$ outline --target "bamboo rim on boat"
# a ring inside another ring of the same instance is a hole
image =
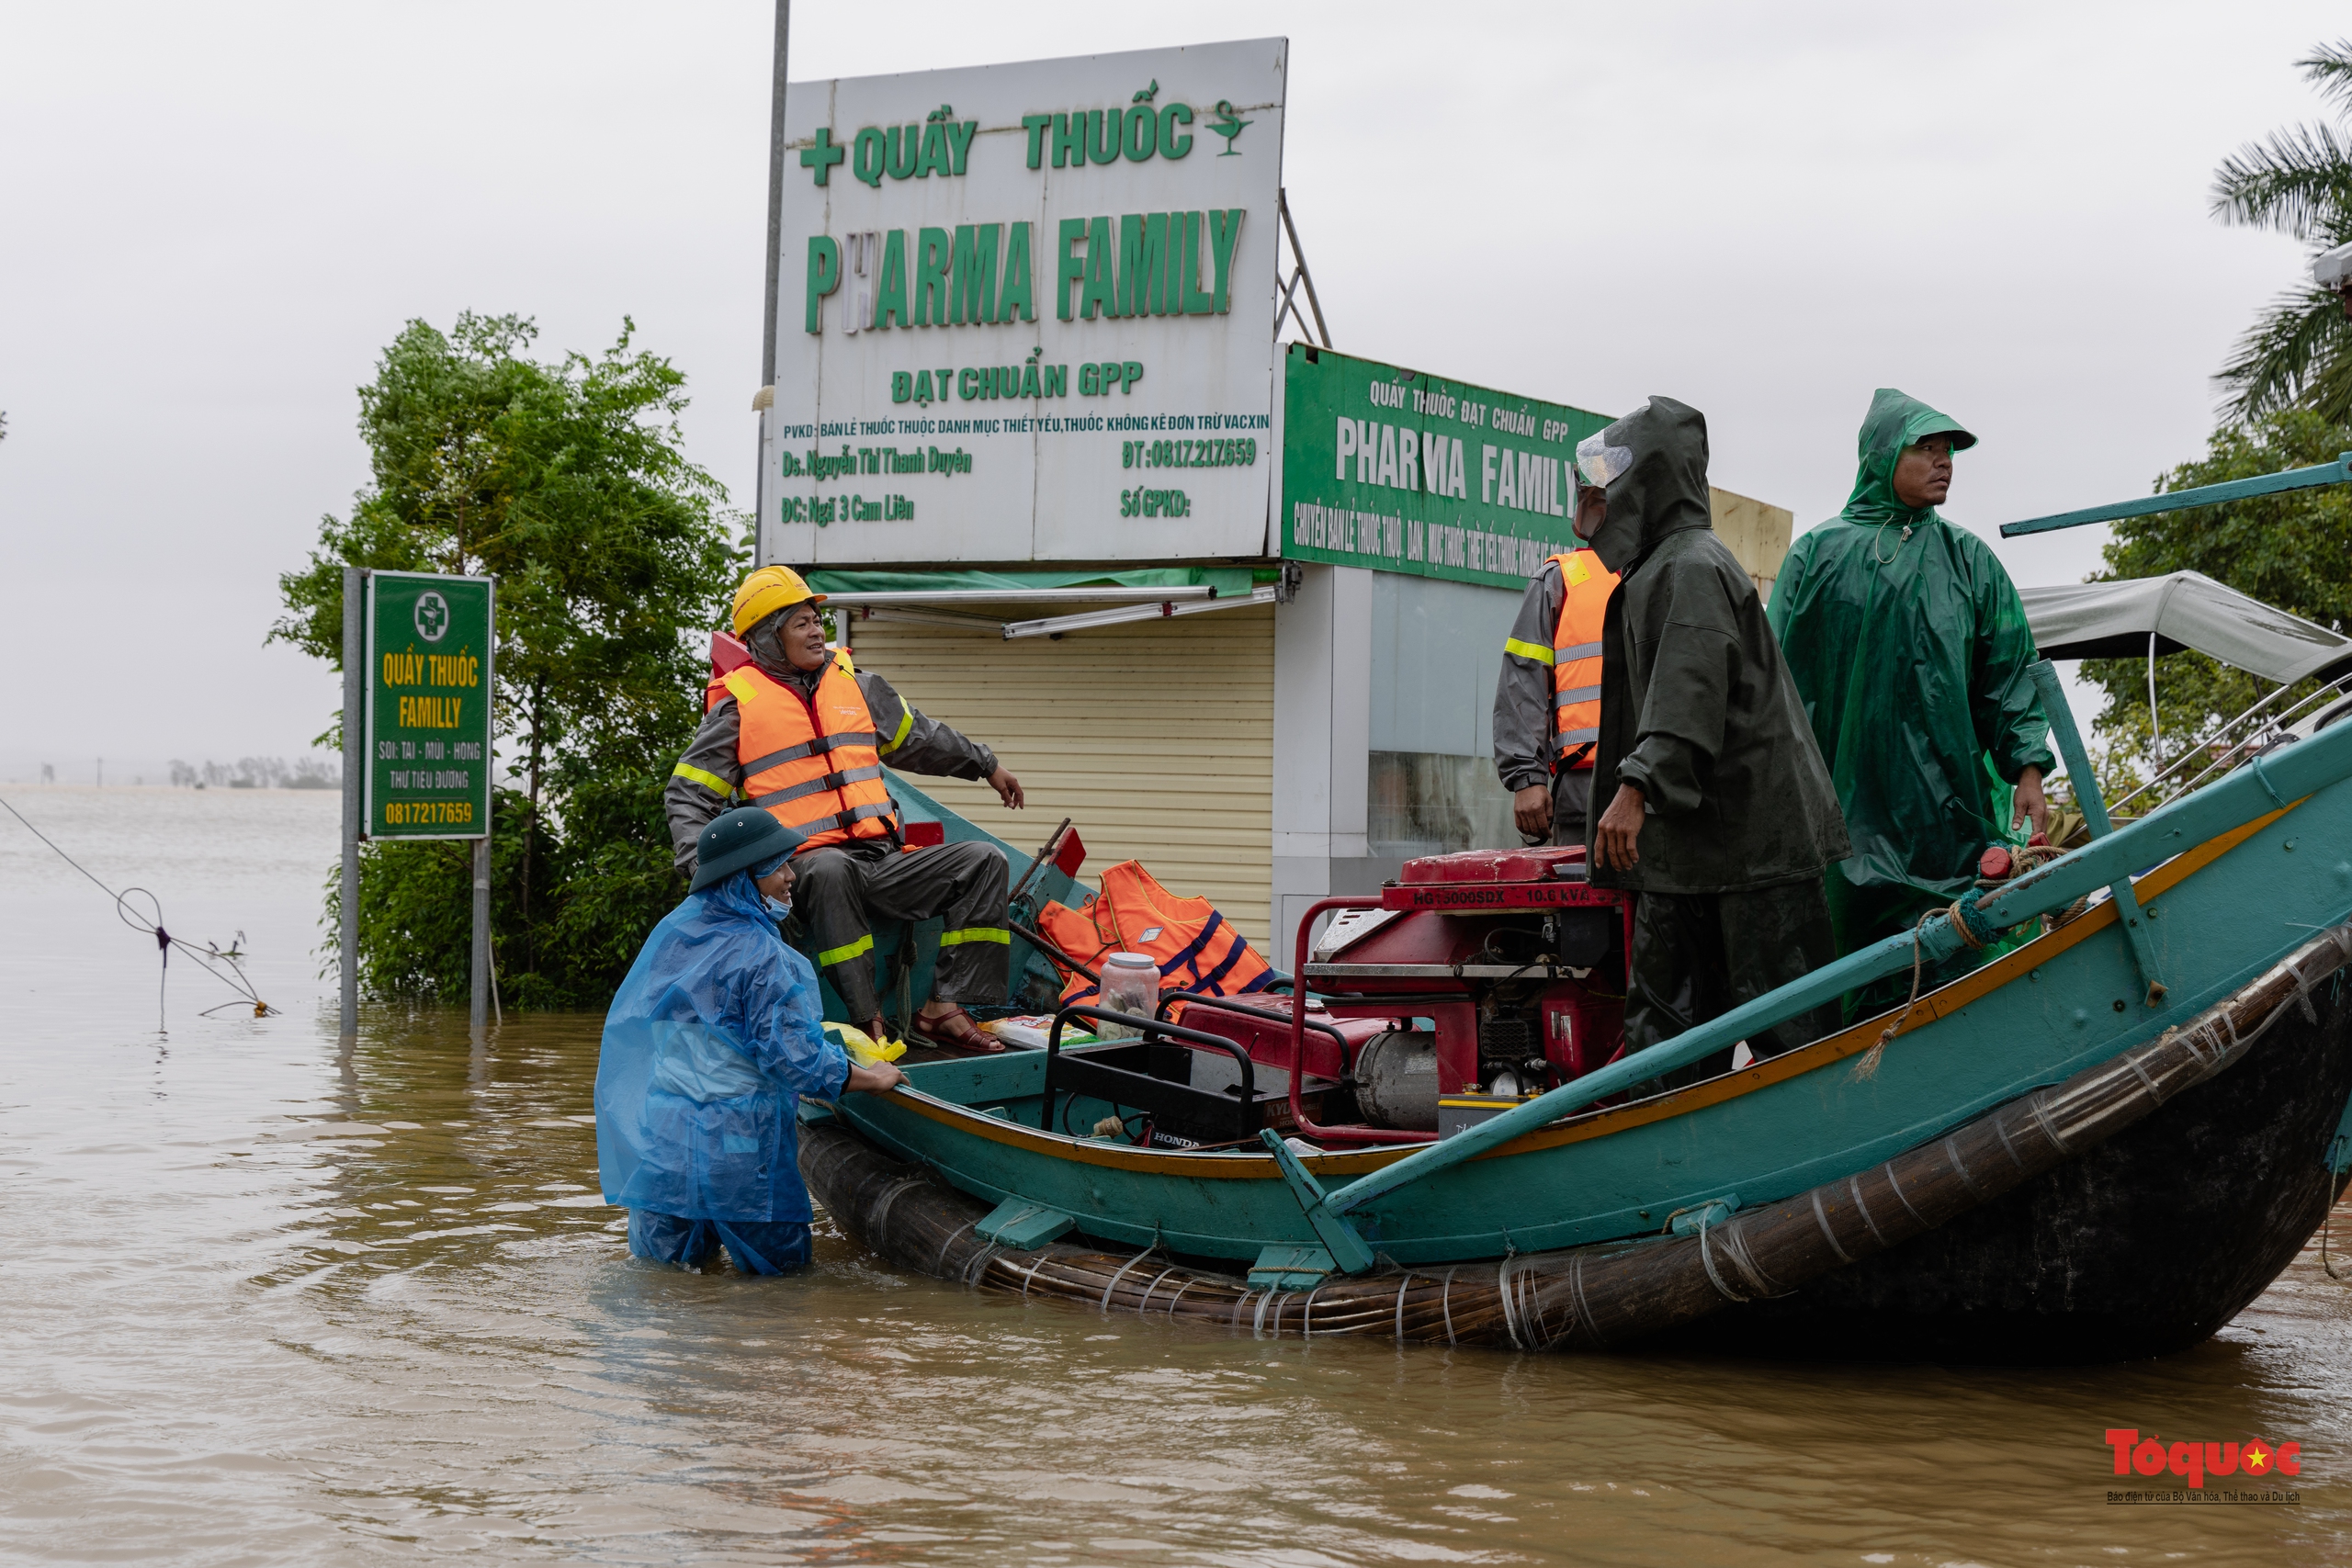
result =
[[[1690,1236],[1626,1240],[1476,1262],[1333,1278],[1308,1291],[1253,1287],[1241,1279],[1181,1265],[1155,1247],[1132,1256],[1060,1243],[1026,1250],[1001,1247],[976,1235],[989,1206],[889,1157],[837,1121],[802,1129],[801,1169],[826,1209],[864,1244],[903,1265],[980,1290],[1277,1337],[1343,1336],[1528,1349],[1611,1349],[1691,1322],[1732,1303],[1776,1296],[1933,1229],[2098,1145],[2236,1062],[2291,1003],[2312,1011],[2308,992],[2352,962],[2352,921],[2329,929],[2195,1020],[2044,1089],[2024,1095],[1871,1169],[1700,1227]]]

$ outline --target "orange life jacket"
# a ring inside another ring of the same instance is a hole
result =
[[[809,702],[752,664],[743,664],[711,682],[707,700],[714,705],[721,694],[735,697],[739,717],[738,757],[746,803],[766,808],[782,823],[808,835],[798,852],[846,840],[888,837],[898,826],[879,761],[876,735],[847,649],[835,650]]]
[[[1556,771],[1589,770],[1597,743],[1600,715],[1605,605],[1618,581],[1589,548],[1548,558],[1560,567],[1564,588],[1560,613],[1553,641]]]
[[[1046,902],[1037,916],[1041,931],[1063,953],[1094,969],[1108,952],[1136,952],[1151,956],[1160,968],[1162,991],[1176,989],[1217,997],[1261,990],[1272,979],[1272,972],[1205,897],[1180,898],[1168,892],[1138,862],[1130,860],[1111,867],[1101,878],[1102,891],[1074,910],[1056,902]],[[1064,1006],[1089,1001],[1099,988],[1081,975],[1071,976],[1060,997]]]

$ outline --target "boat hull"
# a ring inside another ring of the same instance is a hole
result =
[[[2330,1113],[2343,1116],[2346,1086],[2338,975],[2352,954],[2352,778],[2338,774],[2290,799],[2281,783],[2324,773],[2348,746],[2315,741],[2291,751],[2277,780],[2260,767],[2131,828],[2126,848],[2157,859],[2133,877],[2129,930],[2111,898],[1902,1010],[1707,1082],[1562,1119],[1378,1189],[1345,1212],[1378,1266],[1340,1278],[1304,1201],[1408,1157],[1404,1149],[1310,1152],[1283,1167],[1254,1146],[1182,1152],[1129,1145],[1115,1104],[1046,1089],[1043,1052],[918,1065],[908,1090],[843,1099],[836,1113],[878,1159],[918,1167],[960,1195],[939,1233],[901,1247],[859,1218],[851,1228],[936,1274],[1124,1302],[1138,1269],[1199,1281],[1180,1316],[1228,1308],[1282,1321],[1291,1290],[1338,1331],[1539,1346],[1622,1347],[1663,1334],[1747,1350],[2081,1359],[2146,1354],[2201,1338],[2272,1279],[2324,1210]],[[979,1216],[999,1206],[1020,1237],[1075,1232],[1008,1275],[1003,1249],[977,1240]],[[2276,1075],[2240,1071],[2260,1029],[2306,1043]],[[841,1195],[811,1179],[837,1213],[865,1214],[861,1176]],[[2097,1161],[2091,1152],[2177,1102],[2174,1114]]]
[[[2237,1063],[2097,1146],[1893,1250],[1824,1275],[1785,1297],[1734,1304],[1652,1341],[1661,1347],[1819,1359],[2092,1364],[2171,1353],[2209,1338],[2278,1277],[2321,1224],[2347,1181],[2324,1157],[2352,1097],[2352,988],[2342,971],[2311,993],[2312,1013],[2291,1007]]]
[[[1988,1361],[2112,1360],[2179,1348],[2205,1337],[2273,1280],[2321,1219],[2339,1185],[2352,1012],[2343,982],[2352,948],[2350,926],[2332,930],[2184,1026],[1856,1173],[1763,1208],[1709,1216],[1695,1233],[1328,1280],[1310,1289],[1260,1288],[1154,1245],[1128,1254],[1060,1244],[1023,1250],[988,1243],[977,1232],[987,1205],[888,1156],[838,1121],[812,1126],[803,1145],[803,1171],[831,1213],[878,1252],[924,1271],[985,1288],[1268,1334],[1347,1335],[1529,1348],[1679,1348]]]
[[[2168,989],[2161,1007],[2144,1005],[2134,955],[2110,902],[1925,997],[1898,1019],[1875,1020],[1707,1083],[1566,1120],[1372,1201],[1350,1217],[1373,1247],[1402,1266],[1437,1267],[1656,1235],[1672,1215],[1717,1201],[1751,1209],[1873,1168],[1993,1109],[2176,1030],[2246,985],[2307,936],[2352,917],[2352,863],[2332,864],[2318,846],[2352,842],[2352,780],[2177,854],[2138,882]],[[1074,1216],[1082,1231],[1108,1247],[1158,1246],[1247,1267],[1267,1247],[1315,1247],[1319,1239],[1278,1168],[1261,1151],[1190,1154],[1135,1148],[1084,1135],[1114,1106],[1060,1096],[1052,1113],[1042,1106],[1043,1052],[915,1066],[913,1094],[846,1097],[838,1113],[886,1152],[935,1170],[958,1189],[991,1203],[1012,1199]],[[1406,1157],[1402,1150],[1309,1154],[1300,1163],[1328,1190]],[[1889,1022],[1898,1030],[1882,1055],[1873,1049]]]

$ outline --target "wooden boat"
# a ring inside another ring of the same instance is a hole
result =
[[[2346,1098],[2352,1089],[2352,1004],[2340,981],[2352,934],[2340,927],[2329,944],[2282,965],[2205,1020],[2193,1047],[2130,1053],[1852,1176],[1678,1238],[1643,1235],[1558,1252],[1396,1267],[1302,1288],[1260,1285],[1158,1244],[1114,1251],[1091,1239],[1020,1248],[979,1235],[991,1205],[831,1119],[804,1129],[802,1168],[831,1214],[896,1263],[988,1291],[1257,1335],[1351,1334],[1409,1341],[1521,1348],[1692,1348],[1788,1357],[2092,1362],[2160,1354],[2206,1338],[2268,1286],[2316,1229],[2343,1188]],[[1626,1109],[1674,1115],[1673,1106],[1643,1104]]]
[[[1464,1002],[1419,967],[1328,960],[1302,967],[1328,1010],[1317,1022],[1302,988],[1276,1050],[1204,1012],[1131,1021],[1145,1041],[918,1064],[902,1091],[804,1110],[803,1169],[826,1209],[854,1235],[903,1265],[975,1287],[1266,1335],[1351,1335],[1542,1349],[1668,1345],[1780,1354],[2087,1361],[2163,1353],[2209,1337],[2274,1279],[2323,1221],[2352,1164],[2352,722],[2282,744],[2119,829],[2086,790],[2093,841],[1959,902],[1950,911],[1630,1060],[1576,1059],[1559,1088],[1474,1108],[1484,1117],[1437,1138],[1373,1124],[1318,1125],[1301,1096],[1323,1049],[1344,1086],[1364,1046],[1334,1026],[1353,1018],[1432,1014]],[[1957,982],[1787,1054],[1668,1089],[1661,1078],[1874,979],[2019,929],[2041,932]],[[1213,1144],[1134,1133],[1136,1109],[1181,1109],[1199,1069],[1166,1071],[1170,1055],[1234,1061],[1224,1090],[1254,1136]],[[1553,917],[1598,895],[1555,866],[1483,894],[1504,923]],[[1564,929],[1546,924],[1546,982],[1605,992],[1610,953],[1567,967]],[[2072,777],[2091,776],[2052,670],[2036,670]],[[1430,887],[1396,885],[1368,904],[1426,920]],[[1453,976],[1466,984],[1480,969],[1454,949]]]

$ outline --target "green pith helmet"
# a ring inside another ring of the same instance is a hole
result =
[[[707,824],[697,838],[697,868],[689,891],[702,891],[737,872],[795,851],[805,841],[805,836],[780,822],[769,811],[753,806],[729,810]]]

